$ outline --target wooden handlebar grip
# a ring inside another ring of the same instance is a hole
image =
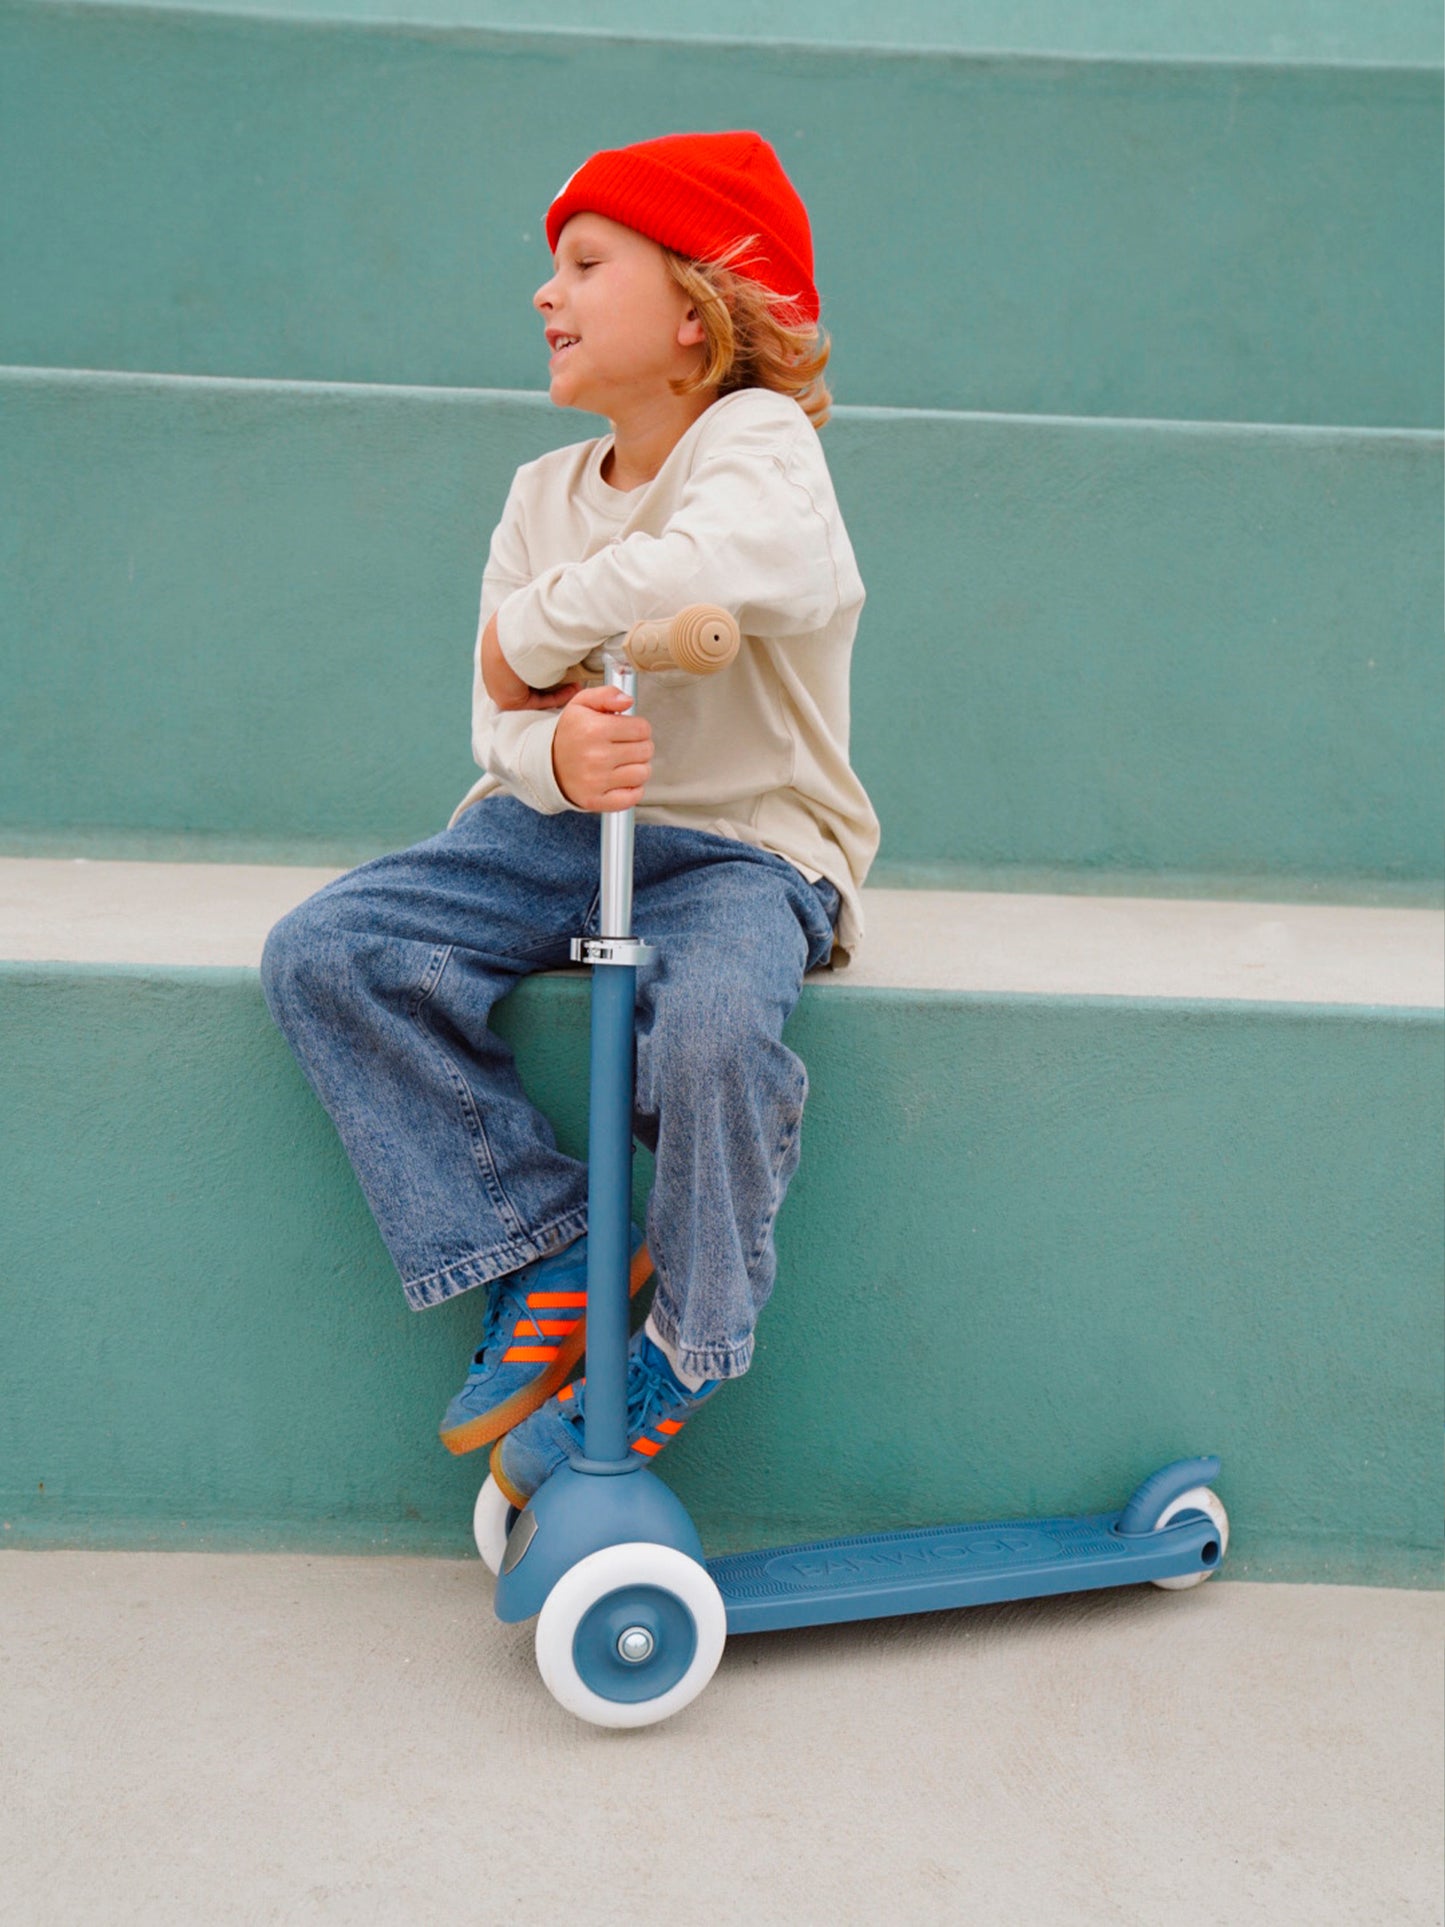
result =
[[[737,622],[729,612],[715,605],[697,604],[685,608],[670,618],[639,622],[628,632],[624,651],[637,669],[644,671],[675,667],[696,675],[709,675],[727,666],[735,657],[741,640]]]

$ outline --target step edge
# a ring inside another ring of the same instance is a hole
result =
[[[1437,1004],[1122,993],[1057,992],[852,985],[830,980],[839,974],[824,970],[809,973],[804,982],[805,1001],[820,993],[830,1001],[863,1000],[894,1005],[979,1010],[1021,1007],[1057,1012],[1136,1011],[1166,1017],[1268,1020],[1381,1024],[1445,1034],[1445,1008]],[[111,981],[179,990],[200,986],[253,992],[260,976],[256,966],[209,964],[192,965],[0,958],[0,995],[10,985],[19,990],[52,988],[61,974],[80,983]],[[586,971],[569,967],[537,971],[525,981],[585,985]]]
[[[471,23],[362,15],[298,15],[281,9],[187,5],[184,0],[5,0],[6,10],[167,20],[177,17],[282,26],[297,32],[352,33],[443,41],[554,44],[567,41],[675,49],[742,50],[843,59],[1023,65],[1069,69],[1118,67],[1164,71],[1219,69],[1227,72],[1359,74],[1369,77],[1435,75],[1445,73],[1445,63],[1432,60],[1378,60],[1317,55],[1226,55],[1094,52],[922,42],[856,41],[722,34],[660,34],[599,27]]]
[[[1125,866],[1002,862],[947,858],[891,858],[884,853],[871,865],[867,889],[990,895],[1127,898],[1376,909],[1445,910],[1445,876],[1341,871],[1132,869]],[[261,870],[313,870],[334,875],[402,847],[399,840],[374,836],[169,830],[133,825],[99,824],[37,827],[0,823],[0,861],[214,864]]]
[[[400,384],[251,376],[219,376],[151,371],[57,367],[0,362],[0,386],[128,388],[219,393],[292,395],[317,402],[366,398],[395,403],[413,400],[472,406],[502,403],[551,411],[555,408],[545,390]],[[863,403],[836,403],[830,419],[881,422],[1000,423],[1044,427],[1072,427],[1081,431],[1126,430],[1253,438],[1312,438],[1324,442],[1359,441],[1378,446],[1387,441],[1445,449],[1445,428],[1392,425],[1263,422],[1184,417],[1117,416],[929,408]],[[583,422],[602,419],[579,414]]]
[[[1104,998],[1117,1001],[1445,1010],[1445,910],[1022,892],[919,891],[883,888],[864,889],[864,923],[872,932],[854,964],[813,977],[831,993]],[[0,858],[0,955],[9,967],[55,970],[93,967],[180,974],[214,970],[256,974],[266,933],[280,917],[340,872],[329,867],[120,863]]]

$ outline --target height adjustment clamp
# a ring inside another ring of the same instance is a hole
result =
[[[579,937],[571,939],[570,952],[572,961],[589,965],[617,965],[636,966],[650,962],[656,954],[652,946],[641,940],[629,937],[614,938],[604,937]]]

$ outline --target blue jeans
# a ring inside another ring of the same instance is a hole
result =
[[[573,1241],[586,1230],[586,1166],[558,1150],[552,1128],[524,1094],[509,1047],[487,1026],[492,1005],[528,973],[568,963],[571,937],[598,933],[599,831],[595,814],[544,815],[501,793],[471,806],[448,831],[337,878],[285,917],[268,936],[261,977],[270,1010],[338,1131],[414,1309],[421,1309],[498,1278]],[[733,1377],[748,1369],[756,1320],[774,1285],[773,1222],[797,1162],[807,1073],[780,1037],[807,971],[827,959],[839,897],[831,883],[811,884],[785,859],[718,835],[639,823],[635,838],[634,929],[656,946],[656,960],[638,969],[635,1131],[656,1157],[646,1231],[658,1278],[652,1318],[683,1369],[699,1377]]]

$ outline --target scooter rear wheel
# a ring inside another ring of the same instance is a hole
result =
[[[535,1649],[541,1677],[559,1704],[590,1723],[617,1728],[643,1726],[661,1721],[690,1703],[705,1687],[719,1663],[726,1637],[726,1611],[716,1583],[700,1562],[671,1547],[647,1541],[608,1546],[579,1560],[560,1577],[545,1600],[536,1626]]]
[[[1181,1590],[1193,1588],[1209,1578],[1222,1562],[1228,1546],[1229,1524],[1226,1510],[1216,1494],[1209,1487],[1195,1487],[1178,1496],[1168,1504],[1154,1524],[1153,1530],[1160,1530],[1182,1513],[1190,1511],[1204,1513],[1212,1520],[1218,1531],[1218,1557],[1209,1568],[1173,1577],[1155,1579],[1151,1583],[1165,1590]]]
[[[516,1510],[489,1474],[479,1492],[474,1508],[473,1525],[474,1537],[480,1557],[493,1575],[499,1574],[510,1530],[516,1515]]]

